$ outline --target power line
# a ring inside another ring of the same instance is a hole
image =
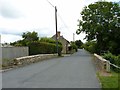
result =
[[[46,0],[51,6],[55,8],[55,7],[50,1]]]
[[[66,24],[64,20],[58,12],[58,15],[65,28],[70,31],[70,29],[67,24]]]
[[[52,4],[52,3],[47,0],[47,1],[55,10],[55,22],[56,34],[56,51],[59,57],[60,53],[59,51],[58,53],[58,45],[57,32],[57,7]]]
[[[58,14],[58,15],[65,27],[68,28],[68,27],[63,19],[59,13]]]
[[[58,15],[65,27],[68,28],[68,27],[63,19],[59,13],[58,14]],[[55,7],[49,0],[46,0],[54,9]]]

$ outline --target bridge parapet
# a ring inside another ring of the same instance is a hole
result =
[[[110,62],[107,60],[96,54],[94,54],[95,59],[95,63],[98,69],[102,71],[109,72],[110,72]]]
[[[119,68],[117,65],[111,63],[110,61],[103,58],[99,55],[95,54],[94,55],[95,58],[94,61],[98,69],[102,71],[109,72],[112,70],[110,68],[111,66],[117,68],[119,70],[120,70],[120,66]]]
[[[56,54],[40,54],[38,55],[26,56],[13,59],[13,61],[10,65],[9,63],[4,67],[1,69],[8,69],[12,67],[13,68],[20,67],[18,66],[23,66],[34,63],[44,60],[45,60],[58,57],[58,55]]]

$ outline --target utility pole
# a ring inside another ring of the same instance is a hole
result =
[[[58,41],[57,28],[57,7],[52,4],[52,3],[47,0],[48,3],[54,8],[55,8],[55,22],[56,34],[56,51],[59,56],[58,45]]]
[[[55,5],[55,21],[56,33],[56,47],[57,53],[59,56],[58,47],[58,41],[57,28],[57,7]]]

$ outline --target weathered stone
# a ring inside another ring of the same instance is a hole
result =
[[[36,55],[30,56],[20,57],[13,60],[13,65],[12,66],[16,65],[14,66],[20,66],[29,64],[37,62],[48,59],[57,57],[57,54],[39,54],[41,55]]]

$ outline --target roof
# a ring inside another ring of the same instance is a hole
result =
[[[60,39],[64,39],[65,40],[69,43],[69,41],[62,36],[60,36],[58,40]],[[56,35],[54,35],[51,37],[55,39],[56,37]]]

